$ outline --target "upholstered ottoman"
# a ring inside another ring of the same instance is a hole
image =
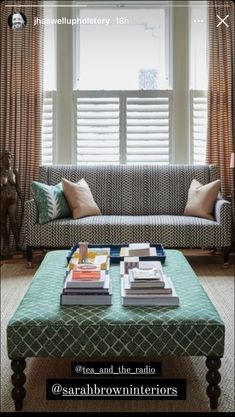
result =
[[[113,306],[60,306],[60,294],[63,286],[67,251],[62,250],[51,252],[47,254],[36,273],[31,285],[8,325],[7,330],[8,355],[12,362],[13,375],[12,380],[14,387],[12,393],[16,410],[21,410],[26,391],[23,386],[26,379],[23,373],[26,365],[25,359],[32,357],[77,357],[84,360],[125,359],[131,360],[136,359],[145,360],[155,359],[160,356],[205,356],[208,369],[207,376],[208,386],[207,393],[210,399],[211,408],[217,408],[220,391],[219,385],[220,379],[219,369],[224,350],[224,325],[219,315],[184,256],[177,250],[166,250],[166,260],[164,268],[173,281],[180,300],[180,307],[124,307],[121,303],[119,269],[119,265],[111,265],[111,276],[113,283]]]

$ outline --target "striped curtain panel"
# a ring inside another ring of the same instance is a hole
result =
[[[235,120],[235,42],[235,4],[231,1],[212,0],[208,2],[209,30],[209,75],[208,98],[208,128],[207,151],[207,162],[216,165],[222,182],[222,194],[225,196],[231,195],[232,189],[232,173],[230,167],[230,159],[231,153],[235,148],[235,130],[234,126]],[[221,19],[225,19],[223,23]]]
[[[0,102],[1,106],[0,117],[0,151],[8,150],[12,152],[14,163],[19,172],[19,180],[24,200],[29,199],[30,195],[30,187],[31,181],[38,178],[38,171],[41,160],[41,121],[42,95],[42,77],[43,59],[42,49],[43,39],[41,26],[34,26],[33,22],[35,17],[40,17],[43,9],[39,7],[32,7],[31,4],[40,5],[44,3],[37,0],[33,2],[27,0],[23,2],[27,7],[21,7],[22,0],[14,0],[13,2],[7,1],[2,2],[0,6],[0,89]],[[14,11],[21,12],[27,17],[27,24],[22,30],[12,30],[8,25],[8,17]],[[14,4],[14,7],[7,7],[8,4]]]
[[[20,0],[4,1],[0,4],[0,103],[1,107],[0,114],[0,151],[9,150],[13,156],[13,166],[19,170],[19,183],[24,201],[30,198],[30,191],[31,181],[38,178],[39,166],[41,162],[41,114],[43,93],[42,88],[43,50],[43,30],[41,26],[34,26],[34,17],[42,17],[42,7],[32,7],[32,5],[40,6],[44,3],[38,0],[30,1],[24,1],[22,6]],[[26,16],[27,20],[26,26],[20,30],[12,30],[8,24],[8,17],[13,12],[21,12]],[[22,207],[19,201],[19,223],[22,216]],[[7,7],[9,6],[14,4],[14,7]]]

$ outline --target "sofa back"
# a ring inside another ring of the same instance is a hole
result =
[[[40,174],[39,181],[52,185],[59,183],[63,177],[73,182],[77,182],[84,177],[89,185],[95,200],[103,215],[149,215],[160,214],[165,215],[169,214],[182,215],[187,201],[188,191],[191,182],[194,178],[203,184],[205,184],[217,178],[216,169],[215,165],[200,165],[196,166],[190,165],[107,165],[55,165],[40,167]]]

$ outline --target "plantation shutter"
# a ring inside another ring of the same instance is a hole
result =
[[[206,160],[206,152],[207,130],[207,98],[204,91],[191,91],[191,129],[192,151],[192,159],[194,164],[205,164]]]
[[[47,92],[44,96],[43,102],[42,125],[42,165],[51,165],[53,162],[54,145],[55,137],[55,96],[54,92]]]
[[[103,163],[107,163],[111,164],[119,162],[119,97],[76,97],[76,147],[77,163],[80,164],[92,163],[96,164]]]
[[[75,144],[76,162],[79,164],[102,164],[106,163],[111,164],[125,163],[129,164],[138,163],[150,163],[167,164],[170,162],[171,134],[171,91],[105,91],[77,91],[74,92],[75,102],[75,117],[76,121]]]
[[[149,163],[168,164],[170,156],[170,101],[169,97],[141,98],[127,98],[127,163]]]

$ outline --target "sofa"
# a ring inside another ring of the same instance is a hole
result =
[[[34,199],[25,202],[24,215],[24,232],[26,251],[28,262],[32,262],[32,252],[34,248],[69,248],[80,241],[87,241],[94,244],[120,244],[136,242],[162,243],[165,248],[223,248],[225,262],[228,262],[228,254],[231,243],[231,204],[222,198],[217,199],[214,208],[214,220],[183,215],[188,195],[188,191],[192,180],[196,178],[202,185],[217,179],[217,173],[215,165],[89,165],[52,165],[54,166],[40,166],[39,181],[51,185],[58,184],[63,177],[75,183],[84,177],[87,182],[95,199],[103,215],[86,217],[80,219],[66,218],[55,219],[45,224],[38,224],[37,209]]]

